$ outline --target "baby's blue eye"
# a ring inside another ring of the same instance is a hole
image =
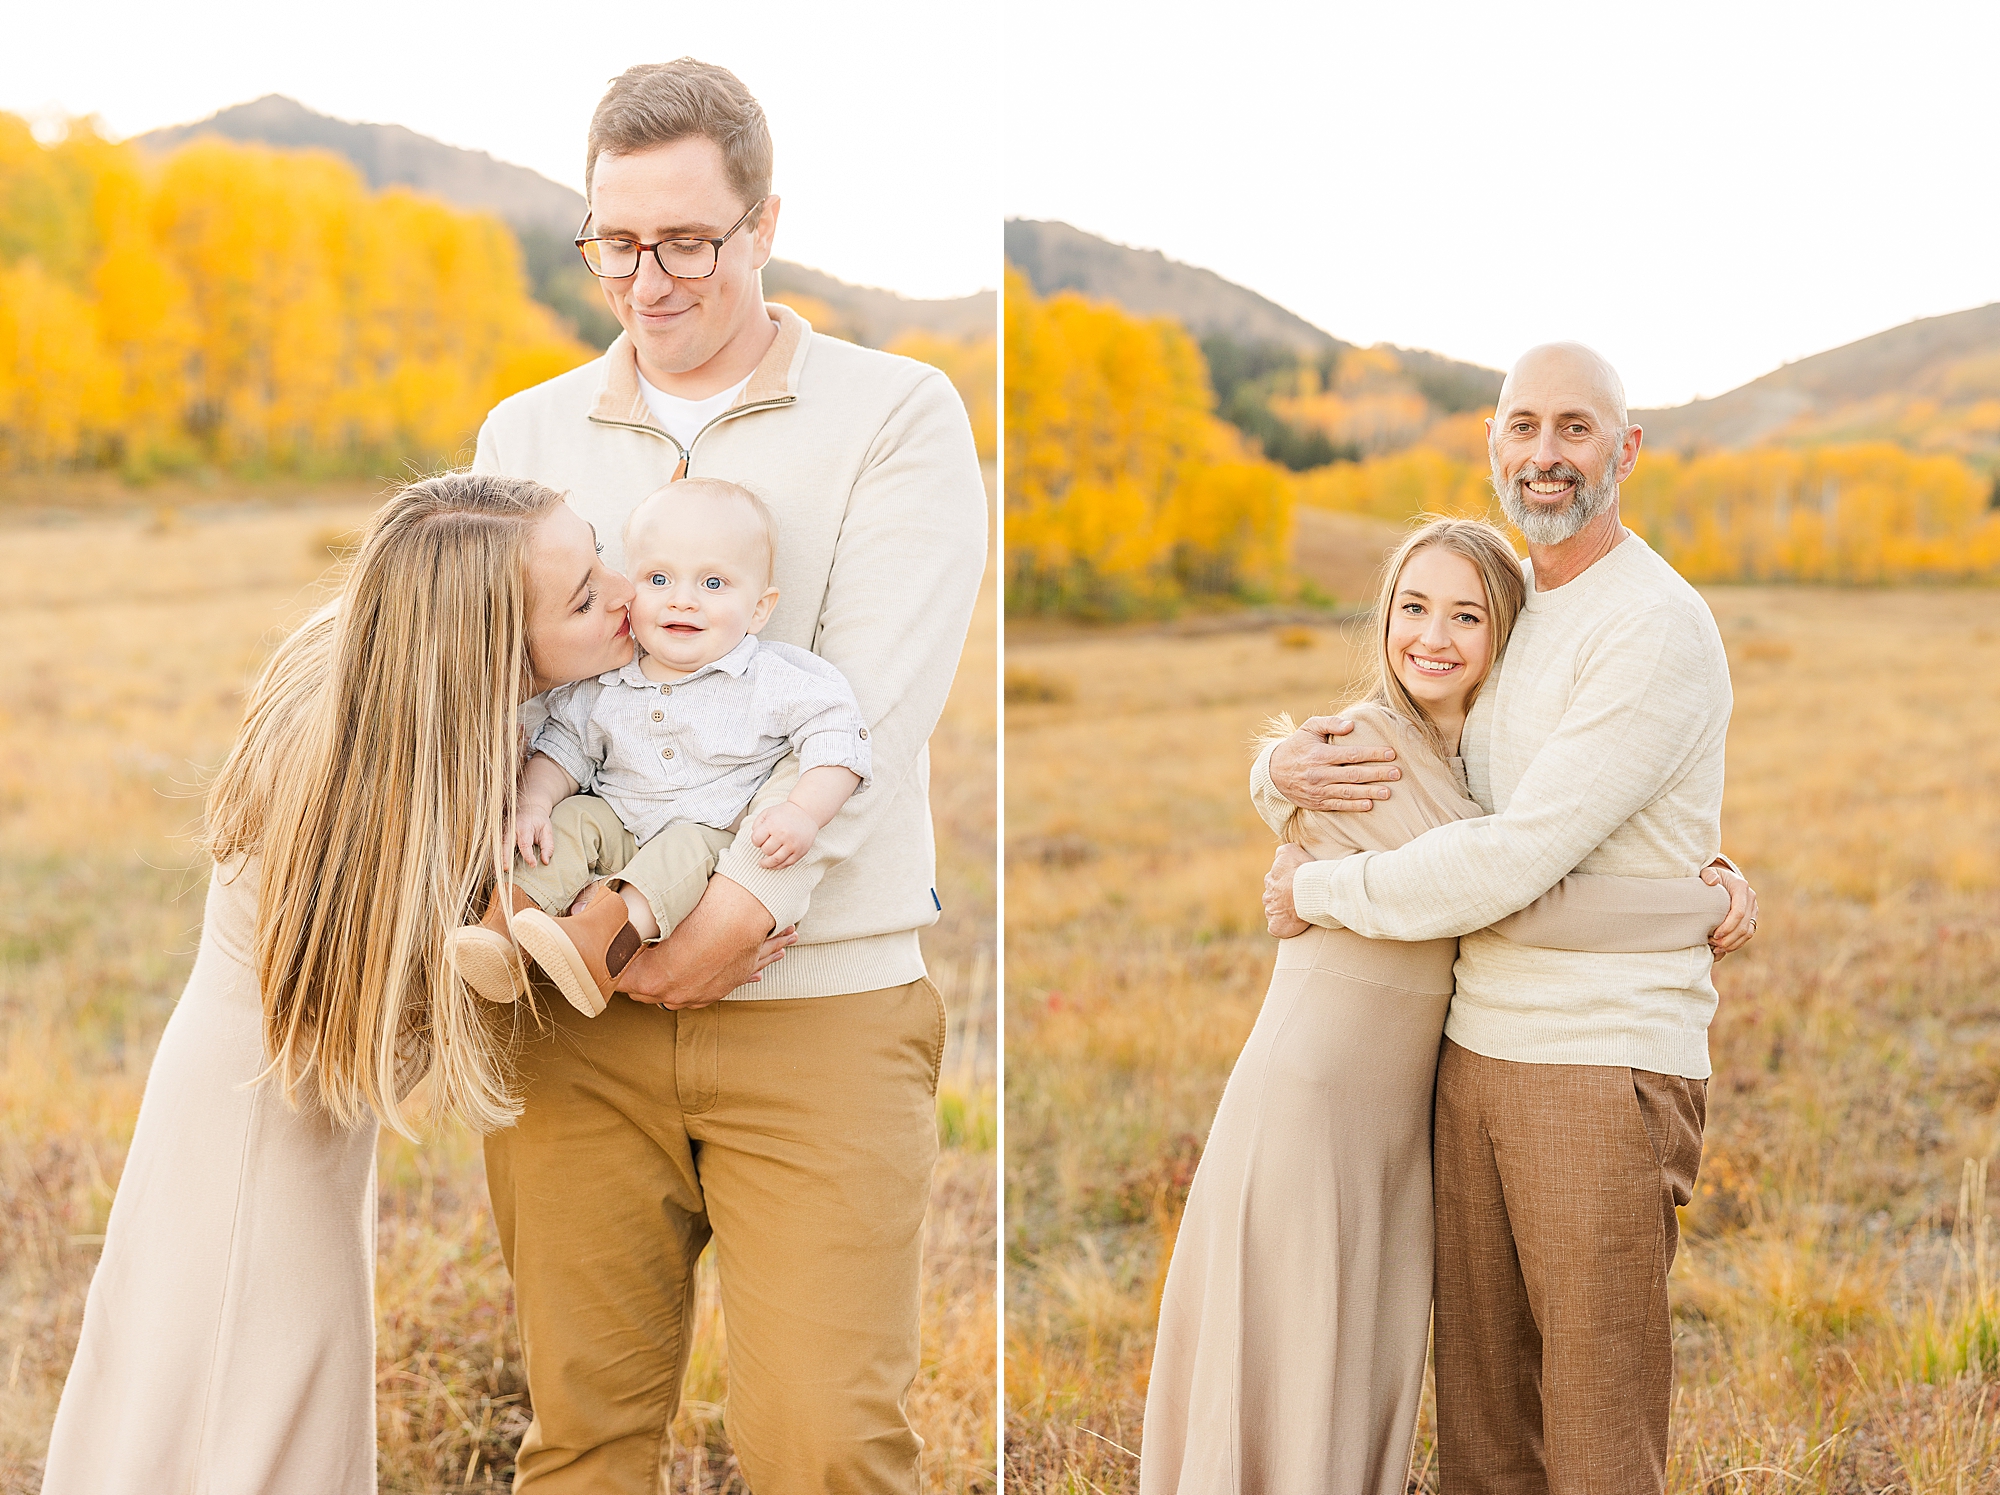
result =
[[[666,585],[667,580],[664,574],[655,572],[649,578],[649,583],[653,586],[658,587]]]
[[[705,579],[703,583],[704,587],[710,590],[720,590],[723,584],[722,579],[718,577],[712,576]]]

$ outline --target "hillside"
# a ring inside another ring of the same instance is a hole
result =
[[[372,189],[401,184],[432,195],[458,206],[489,210],[516,228],[539,228],[572,239],[584,213],[584,200],[578,193],[530,169],[497,160],[489,154],[450,146],[399,125],[349,122],[318,113],[283,95],[273,94],[226,109],[196,123],[162,128],[134,137],[133,143],[151,153],[163,153],[204,134],[286,148],[320,148],[342,155],[360,171]]]
[[[1950,452],[1990,463],[2000,459],[2000,302],[1951,314],[1918,320],[1797,361],[1722,395],[1667,409],[1633,411],[1653,444],[1680,451],[1837,441],[1888,440],[1918,452]]]
[[[273,93],[192,124],[162,128],[133,138],[135,145],[159,154],[204,134],[286,148],[317,148],[334,152],[352,163],[372,188],[403,185],[461,207],[491,211],[509,224],[521,242],[534,295],[569,320],[586,341],[602,347],[619,331],[571,242],[586,212],[582,195],[525,167],[500,161],[486,153],[450,146],[399,125],[350,122],[323,115],[287,97]],[[773,259],[764,274],[769,293],[812,295],[832,308],[841,324],[864,342],[878,345],[913,327],[955,336],[991,329],[995,319],[994,292],[946,300],[915,300],[886,290],[852,285],[803,266]]]
[[[1113,243],[1063,223],[1010,218],[1004,226],[1005,258],[1023,271],[1037,292],[1045,296],[1072,289],[1094,299],[1107,300],[1140,315],[1172,315],[1199,339],[1218,334],[1243,345],[1279,345],[1313,358],[1352,347],[1266,298],[1211,271],[1176,262],[1156,250],[1139,250]]]
[[[1266,455],[1295,471],[1407,448],[1454,415],[1489,409],[1500,389],[1501,373],[1425,351],[1382,345],[1364,349],[1336,337],[1271,301],[1208,270],[1180,263],[1156,251],[1124,247],[1059,222],[1012,219],[1005,224],[1006,257],[1043,297],[1070,290],[1139,315],[1170,315],[1200,341],[1220,413],[1259,443]]]

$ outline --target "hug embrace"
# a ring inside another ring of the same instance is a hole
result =
[[[1619,519],[1618,495],[1642,444],[1615,371],[1589,349],[1561,343],[1531,350],[1505,380],[1489,430],[1495,491],[1530,552],[1523,565],[1500,532],[1479,521],[1440,519],[1411,534],[1387,565],[1376,618],[1377,681],[1341,714],[1275,727],[1250,774],[1252,802],[1281,840],[1263,900],[1279,949],[1266,1000],[1226,1087],[1190,1193],[1164,1287],[1139,1476],[1146,1493],[1337,1491],[1397,1495],[1406,1489],[1428,1344],[1435,1342],[1438,1481],[1450,1495],[1663,1491],[1674,1363],[1666,1281],[1701,1155],[1715,959],[1747,942],[1757,921],[1754,893],[1719,852],[1724,746],[1732,699],[1723,645],[1702,597]]]
[[[211,792],[204,839],[215,863],[197,964],[157,1052],[47,1456],[48,1495],[173,1491],[359,1493],[375,1489],[374,1156],[379,1124],[407,1131],[411,1092],[486,1133],[488,1184],[515,1295],[534,1417],[517,1456],[516,1489],[654,1492],[688,1363],[697,1257],[714,1241],[729,1342],[729,1433],[744,1475],[759,1492],[917,1488],[920,1441],[903,1408],[919,1363],[918,1273],[946,1019],[917,937],[937,916],[926,746],[955,673],[985,561],[987,502],[964,406],[939,370],[823,336],[760,290],[780,216],[764,112],[731,73],[689,60],[632,68],[612,82],[589,126],[581,251],[624,330],[601,358],[502,402],[483,425],[472,470],[409,483],[375,515],[336,599],[282,644],[253,690],[245,725]]]

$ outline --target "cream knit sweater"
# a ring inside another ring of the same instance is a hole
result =
[[[1419,940],[1462,934],[1446,1036],[1478,1054],[1514,1062],[1613,1065],[1702,1079],[1710,1074],[1706,1035],[1716,1004],[1706,944],[1669,952],[1602,954],[1536,948],[1488,932],[1486,927],[1534,900],[1571,871],[1657,878],[1692,877],[1719,852],[1725,737],[1732,701],[1726,658],[1713,618],[1701,596],[1637,536],[1632,536],[1560,589],[1530,592],[1501,664],[1476,701],[1462,743],[1470,792],[1490,816],[1437,827],[1399,849],[1307,864],[1294,877],[1295,902],[1301,919],[1378,938]],[[1268,748],[1253,770],[1253,794],[1272,797]]]
[[[744,827],[717,867],[764,902],[779,926],[799,922],[799,942],[757,982],[729,994],[739,1000],[835,995],[907,983],[925,974],[917,931],[938,919],[926,749],[955,673],[982,575],[988,522],[985,492],[964,407],[944,373],[926,365],[820,335],[786,306],[769,306],[780,332],[734,405],[704,429],[685,452],[690,474],[735,480],[762,496],[777,517],[780,532],[774,581],[782,595],[760,638],[805,647],[836,665],[852,685],[867,722],[874,778],[821,832],[810,854],[789,869],[765,871]],[[505,400],[491,412],[478,437],[475,470],[533,479],[565,493],[572,507],[595,527],[608,564],[623,570],[621,527],[637,501],[676,475],[684,449],[654,421],[642,395],[632,346],[622,334],[602,358]]]

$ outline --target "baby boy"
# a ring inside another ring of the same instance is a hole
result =
[[[801,771],[788,798],[759,812],[751,834],[767,868],[790,866],[809,851],[819,831],[869,779],[868,735],[853,691],[837,669],[807,650],[757,639],[780,594],[772,585],[776,524],[764,503],[741,486],[713,479],[688,479],[658,489],[633,509],[625,529],[635,659],[622,669],[556,689],[522,775],[515,829],[513,938],[586,1016],[602,1012],[625,966],[644,943],[662,938],[692,910],[753,797],[788,753],[796,752]],[[519,996],[517,958],[497,896],[483,923],[452,931],[451,957],[468,984],[498,1002]]]

